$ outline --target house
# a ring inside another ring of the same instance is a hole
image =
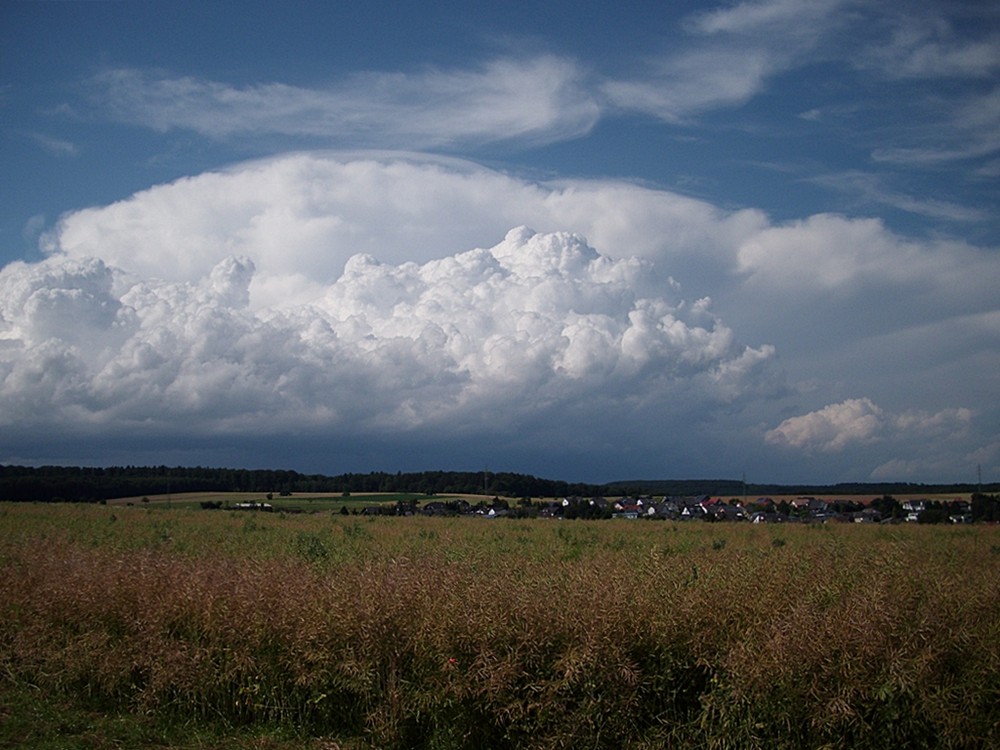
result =
[[[741,521],[746,520],[746,515],[742,507],[738,505],[728,504],[720,502],[714,505],[711,512],[717,520],[724,521]]]
[[[680,512],[680,516],[682,520],[701,519],[705,518],[707,514],[704,507],[700,503],[696,503],[689,505],[684,505]]]
[[[753,513],[750,518],[751,522],[756,524],[763,523],[784,523],[788,521],[788,517],[776,512],[773,507],[769,510],[765,511],[757,511]]]
[[[269,512],[273,511],[273,507],[271,504],[263,502],[240,502],[229,507],[235,510],[248,510]]]
[[[826,512],[829,508],[828,503],[824,500],[813,497],[799,497],[792,501],[791,504],[795,510],[807,512],[811,515]]]
[[[614,510],[612,518],[636,519],[645,514],[644,504],[642,500],[636,500],[627,497],[623,497],[613,505]]]
[[[867,508],[863,510],[849,514],[853,523],[879,523],[881,520],[881,515],[878,510],[871,508]]]
[[[917,522],[919,518],[919,514],[927,508],[928,504],[926,500],[918,499],[911,499],[905,501],[901,504],[902,510],[906,513],[905,518],[906,522]]]

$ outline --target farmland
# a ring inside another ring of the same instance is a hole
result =
[[[1000,531],[994,526],[704,524],[350,516],[326,508],[316,513],[225,513],[154,502],[118,505],[0,504],[0,710],[3,745],[24,745],[30,694],[68,702],[98,722],[120,716],[190,733],[170,744],[228,747],[279,746],[290,735],[300,747],[404,748],[989,747],[1000,745]]]
[[[284,496],[258,492],[187,492],[170,494],[117,498],[106,502],[112,506],[150,505],[172,509],[200,509],[203,503],[215,503],[221,506],[228,506],[240,503],[267,503],[276,511],[313,513],[325,511],[358,510],[369,505],[391,505],[398,502],[425,500],[425,496],[414,493],[355,493],[339,494],[326,492],[306,493]]]

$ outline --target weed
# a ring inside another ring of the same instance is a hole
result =
[[[183,728],[216,722],[262,734],[269,727],[298,734],[304,747],[322,736],[351,747],[408,748],[979,747],[1000,746],[1000,548],[992,527],[876,529],[848,524],[820,534],[791,524],[780,532],[744,525],[524,521],[507,525],[475,519],[423,518],[346,519],[292,514],[265,527],[262,517],[173,509],[168,522],[157,510],[110,508],[3,506],[0,526],[0,686],[38,692],[56,701],[81,700],[99,716],[125,715],[169,728],[160,745],[234,747],[214,738],[191,740]],[[151,740],[111,734],[98,737],[71,712],[40,721],[65,733],[0,720],[2,746],[70,747],[156,744]],[[768,564],[767,547],[783,548],[780,565]],[[0,706],[21,706],[0,691]]]
[[[308,561],[312,562],[324,560],[329,556],[329,551],[327,545],[319,535],[303,532],[299,532],[296,538],[295,547],[299,555]]]

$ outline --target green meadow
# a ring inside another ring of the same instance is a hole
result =
[[[211,511],[140,501],[131,505],[0,504],[0,747],[423,748],[984,748],[1000,746],[1000,529],[996,526],[782,525],[352,516],[327,507],[315,513]]]
[[[138,506],[173,510],[177,509],[194,510],[204,509],[204,504],[215,504],[221,509],[230,509],[238,503],[267,503],[276,512],[312,514],[327,511],[339,511],[343,508],[355,512],[369,506],[392,505],[398,502],[426,502],[429,496],[418,493],[299,493],[284,495],[277,493],[249,492],[187,492],[181,493],[131,497],[107,501],[108,505],[132,507]],[[435,500],[452,496],[434,496]]]

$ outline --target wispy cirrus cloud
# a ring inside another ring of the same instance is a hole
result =
[[[992,218],[991,214],[984,210],[961,205],[949,201],[918,197],[895,190],[887,186],[883,176],[872,172],[855,171],[820,175],[807,179],[811,183],[834,189],[860,203],[872,203],[879,204],[926,217],[953,222],[970,222],[987,221]]]
[[[583,87],[583,73],[572,60],[545,55],[526,59],[495,59],[475,69],[451,70],[432,69],[411,73],[358,72],[320,88],[306,88],[277,82],[238,87],[223,82],[175,76],[128,68],[108,70],[93,77],[88,84],[94,99],[117,119],[159,130],[188,129],[213,138],[267,134],[275,134],[321,138],[344,145],[370,145],[427,148],[506,141],[548,142],[586,134],[599,117],[599,106]]]
[[[766,0],[762,2],[744,2],[732,7],[691,15],[684,26],[689,35],[680,48],[650,61],[646,73],[631,80],[614,80],[606,83],[602,90],[616,106],[650,114],[668,122],[679,122],[704,111],[743,104],[765,88],[770,78],[803,63],[820,44],[847,21],[837,13],[846,4],[845,0],[821,0],[815,3],[796,0]]]
[[[950,162],[967,161],[993,157],[1000,151],[1000,86],[984,93],[976,92],[957,95],[949,100],[937,99],[934,116],[909,133],[907,146],[885,147],[875,149],[872,155],[875,161],[908,166],[939,166]]]
[[[895,79],[959,78],[990,79],[1000,70],[1000,35],[995,30],[995,25],[988,22],[971,31],[967,28],[959,34],[952,20],[945,15],[945,6],[940,4],[921,7],[921,12],[914,12],[910,9],[886,7],[884,19],[889,31],[880,44],[867,46],[862,54],[853,61],[856,66],[875,70],[885,77]],[[988,21],[990,11],[984,7],[978,11],[987,15],[983,20]],[[992,21],[999,20],[994,9]]]
[[[686,28],[691,34],[708,37],[717,36],[739,40],[762,48],[773,49],[783,46],[787,49],[804,51],[813,48],[819,40],[839,29],[848,18],[840,18],[841,14],[857,4],[854,0],[748,0],[731,6],[693,14],[687,19]]]
[[[869,126],[860,140],[869,143],[874,162],[916,167],[994,154],[997,149],[998,93],[979,90],[1000,67],[1000,35],[955,30],[958,22],[934,4],[921,5],[921,13],[903,13],[863,0],[760,0],[690,15],[663,40],[665,51],[632,59],[633,72],[609,75],[569,55],[538,54],[497,57],[465,67],[351,73],[312,87],[277,81],[238,86],[228,82],[133,68],[108,69],[87,81],[90,95],[104,116],[165,132],[184,128],[214,139],[275,135],[297,138],[307,146],[431,149],[448,150],[499,142],[530,144],[558,142],[586,135],[603,118],[641,112],[671,124],[689,124],[706,113],[737,108],[770,89],[777,78],[807,66],[826,66],[841,79],[859,75],[857,91],[891,80],[915,87],[906,104],[916,114],[888,137]],[[833,99],[805,109],[801,120],[840,117],[848,105]],[[882,98],[862,98],[849,104],[853,127],[884,105]]]
[[[685,124],[708,112],[736,108],[766,92],[778,77],[808,66],[825,66],[843,81],[854,79],[858,88],[876,92],[888,86],[907,86],[906,99],[889,106],[881,95],[863,96],[847,105],[835,99],[807,109],[798,118],[804,121],[848,120],[860,141],[869,143],[872,165],[921,168],[994,156],[1000,147],[1000,91],[994,84],[1000,65],[1000,34],[995,33],[997,13],[986,8],[962,9],[927,3],[903,10],[862,0],[761,0],[691,15],[684,25],[685,35],[665,53],[649,59],[639,74],[605,81],[601,89],[611,108],[644,113],[669,123]],[[870,199],[929,217],[963,221],[972,217],[969,211],[942,200],[923,201],[885,192],[876,196],[869,185],[864,187]],[[862,125],[872,115],[900,120],[889,134],[870,124]]]
[[[61,157],[71,157],[76,156],[79,152],[78,147],[70,141],[53,137],[42,133],[30,133],[27,137],[37,145],[46,151],[53,155]]]
[[[583,135],[603,116],[621,111],[639,111],[676,123],[703,112],[741,104],[762,91],[771,77],[810,60],[808,55],[851,20],[837,13],[853,0],[764,0],[689,16],[683,24],[683,42],[668,54],[647,57],[642,72],[624,77],[590,75],[579,61],[566,56],[544,55],[497,58],[470,68],[355,73],[314,88],[273,82],[238,87],[224,82],[131,68],[109,69],[89,80],[93,98],[118,119],[165,131],[181,127],[212,137],[267,133],[338,139],[338,145],[423,148],[507,140],[554,141]]]
[[[893,85],[909,86],[914,111],[921,117],[909,116],[901,144],[877,146],[873,151],[873,161],[914,167],[937,166],[947,163],[988,157],[1000,150],[1000,89],[995,84],[1000,68],[1000,34],[996,31],[1000,16],[996,9],[983,6],[972,9],[952,8],[942,4],[929,4],[914,13],[911,9],[887,10],[880,20],[886,31],[861,48],[849,61],[856,69],[874,74]]]
[[[676,57],[654,63],[646,74],[631,80],[609,81],[603,85],[603,93],[615,107],[649,114],[670,123],[681,123],[698,114],[718,108],[739,105],[749,100],[762,89],[766,80],[778,67],[778,62],[762,51],[744,51],[724,48],[692,51]]]

